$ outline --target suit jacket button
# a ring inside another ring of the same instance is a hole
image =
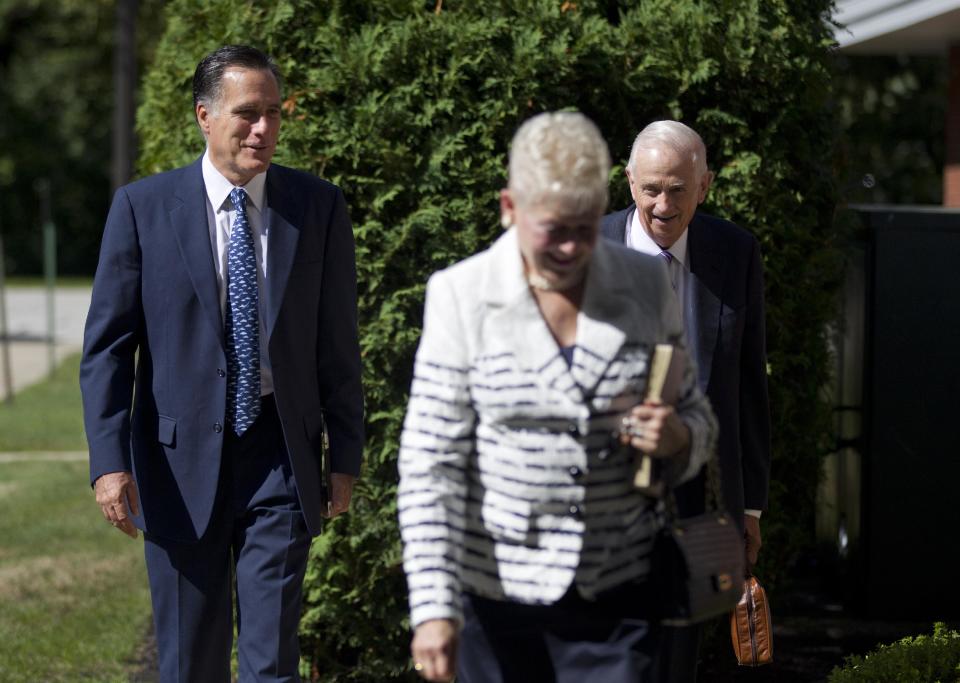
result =
[[[569,507],[569,512],[574,518],[578,520],[582,518],[582,511],[579,505],[574,504]]]
[[[214,423],[213,430],[218,434],[222,432],[223,428],[220,422],[218,421]]]
[[[574,478],[580,477],[583,471],[577,466],[571,466],[568,470],[570,475]]]
[[[221,378],[225,377],[225,372],[222,368],[218,368],[217,371],[217,375]]]

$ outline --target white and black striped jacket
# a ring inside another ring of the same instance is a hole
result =
[[[574,583],[586,598],[648,573],[651,539],[660,519],[654,504],[631,488],[632,455],[616,447],[611,435],[625,412],[641,401],[647,378],[649,351],[658,342],[683,343],[679,308],[660,260],[600,239],[591,257],[571,368],[565,362],[525,282],[515,231],[511,229],[487,250],[434,275],[428,282],[424,322],[400,447],[399,514],[413,625],[435,618],[461,619],[460,591],[524,603],[553,603]],[[710,407],[696,384],[694,367],[689,367],[677,409],[692,435],[690,466],[681,479],[691,478],[713,452],[717,429]]]

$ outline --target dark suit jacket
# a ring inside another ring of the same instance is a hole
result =
[[[80,376],[92,482],[107,472],[134,471],[142,504],[137,526],[157,536],[186,541],[200,538],[206,529],[217,490],[226,420],[226,362],[223,326],[207,218],[205,189],[199,160],[192,165],[138,181],[117,191],[106,224],[86,327]],[[328,430],[333,472],[358,475],[363,444],[362,405],[356,311],[356,283],[353,234],[340,189],[311,175],[272,164],[267,171],[264,223],[268,236],[266,302],[267,345],[275,384],[275,398],[306,523],[313,534],[320,533],[321,425],[324,417]]]
[[[765,328],[762,264],[757,240],[748,232],[728,221],[697,213],[688,228],[688,254],[691,274],[684,302],[687,332],[697,364],[700,384],[710,400],[720,426],[718,451],[725,502],[734,519],[741,525],[744,508],[763,510],[767,507],[770,461],[770,424],[766,373]],[[678,504],[682,515],[694,514],[703,508],[703,477],[677,489]],[[603,236],[621,243],[625,241],[626,228],[636,208],[632,207],[606,216],[600,225]]]

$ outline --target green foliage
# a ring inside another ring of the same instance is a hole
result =
[[[110,174],[112,95],[112,58],[115,0],[0,0],[0,228],[4,235],[8,274],[35,274],[41,272],[42,252],[39,205],[34,183],[41,178],[49,180],[52,189],[54,222],[58,226],[59,266],[62,273],[91,274],[95,268],[101,232],[110,197]],[[160,0],[141,0],[140,21],[155,28]],[[157,34],[141,30],[141,59],[148,57]]]
[[[829,677],[829,683],[871,683],[877,681],[893,683],[955,683],[960,680],[960,633],[950,629],[942,622],[934,623],[933,634],[904,638],[892,644],[884,645],[864,656],[847,656],[844,666],[834,668]]]
[[[498,192],[505,182],[506,146],[520,122],[536,112],[566,108],[582,110],[598,123],[622,165],[634,135],[653,118],[685,119],[705,136],[718,177],[707,208],[756,232],[766,257],[770,370],[775,436],[771,513],[766,516],[763,576],[772,584],[811,535],[814,492],[829,426],[825,404],[817,393],[828,375],[824,325],[831,317],[838,262],[832,249],[832,121],[824,106],[829,77],[826,64],[830,33],[824,19],[831,0],[649,0],[645,2],[524,0],[426,2],[374,0],[277,0],[269,4],[198,0],[172,0],[137,122],[142,141],[141,172],[152,173],[190,162],[202,152],[203,141],[193,121],[189,83],[195,64],[206,53],[227,41],[255,44],[274,55],[286,75],[284,124],[277,161],[323,175],[346,192],[357,237],[362,345],[369,434],[364,470],[351,514],[335,521],[313,548],[302,640],[314,677],[330,680],[395,680],[410,675],[405,595],[395,518],[396,453],[421,319],[424,284],[429,274],[487,246],[499,233]],[[624,207],[630,198],[621,164],[611,176],[612,209]]]

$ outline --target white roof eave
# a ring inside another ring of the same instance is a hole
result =
[[[834,19],[841,27],[836,30],[835,36],[842,51],[852,53],[872,54],[935,53],[945,51],[950,44],[960,42],[960,0],[839,0]]]

